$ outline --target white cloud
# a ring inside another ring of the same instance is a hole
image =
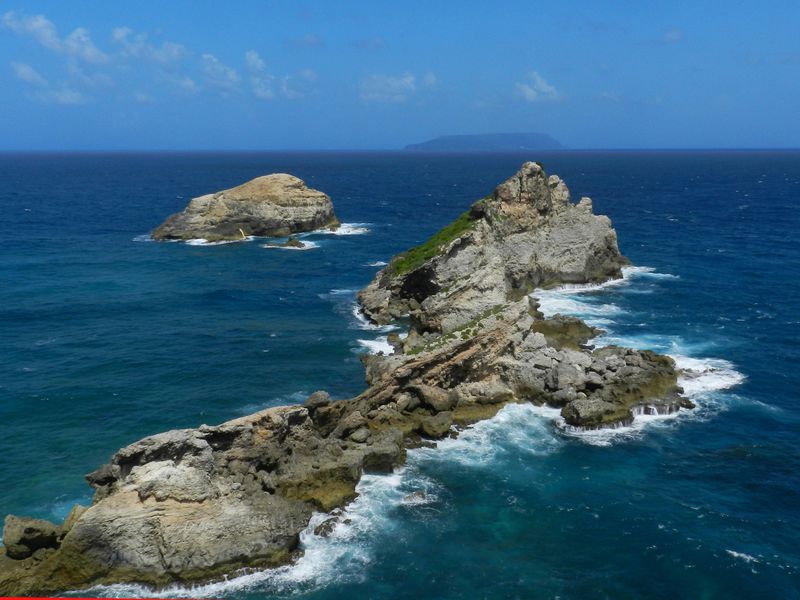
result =
[[[187,50],[183,45],[167,41],[162,43],[158,46],[151,44],[146,33],[135,34],[129,27],[120,27],[112,30],[112,40],[121,47],[123,56],[146,59],[164,64],[176,62],[188,54]]]
[[[284,97],[290,100],[294,100],[306,97],[315,93],[315,91],[312,85],[317,79],[317,73],[311,69],[304,69],[294,75],[289,75],[281,78],[281,92]]]
[[[98,73],[88,74],[77,64],[72,63],[67,66],[67,71],[72,81],[88,88],[108,88],[114,85],[113,79],[105,73]]]
[[[38,98],[45,103],[49,103],[65,105],[75,105],[84,104],[86,100],[85,96],[78,91],[67,87],[62,87],[62,88],[46,90],[36,95]]]
[[[245,54],[246,62],[250,70],[256,72],[262,72],[266,70],[266,65],[263,60],[255,50],[248,50]]]
[[[18,79],[28,84],[40,87],[47,87],[48,83],[45,78],[38,73],[34,68],[27,64],[12,62],[11,65],[15,75]]]
[[[273,87],[274,77],[266,72],[266,63],[255,50],[248,50],[245,54],[246,63],[251,74],[250,78],[251,88],[254,95],[258,98],[266,100],[273,100],[276,96]]]
[[[676,28],[674,28],[664,33],[663,37],[662,35],[661,41],[666,44],[675,43],[682,40],[684,36],[683,31]]]
[[[209,53],[206,53],[201,56],[204,71],[208,82],[212,86],[224,89],[232,89],[237,87],[240,79],[239,75],[233,68],[229,67],[223,63],[213,55]]]
[[[11,63],[12,70],[18,79],[31,86],[37,90],[30,95],[40,102],[52,104],[73,105],[82,104],[86,102],[86,97],[79,91],[62,84],[58,86],[53,86],[40,74],[30,65],[23,63]]]
[[[401,103],[409,99],[417,91],[416,77],[410,73],[406,73],[396,76],[377,74],[371,75],[361,81],[360,88],[360,96],[363,101],[368,102]]]
[[[554,86],[549,83],[536,71],[532,71],[528,74],[526,82],[516,82],[516,88],[519,94],[528,102],[551,101],[555,101],[561,99],[561,94]]]
[[[422,79],[422,83],[427,87],[435,87],[438,83],[438,79],[436,75],[432,72],[426,72]]]
[[[269,73],[265,62],[255,50],[248,50],[245,54],[245,59],[250,75],[250,83],[253,94],[260,99],[271,100],[277,98],[279,94],[289,100],[293,100],[305,97],[314,92],[309,85],[318,79],[316,72],[310,69],[303,69],[295,75],[289,75],[278,77]],[[277,83],[277,92],[275,88]]]
[[[0,25],[20,35],[27,35],[31,37],[44,47],[58,53],[74,57],[86,62],[98,64],[107,62],[110,57],[95,46],[85,28],[77,28],[64,39],[60,38],[54,24],[42,15],[38,15],[30,17],[19,16],[14,11],[8,11],[0,19]]]

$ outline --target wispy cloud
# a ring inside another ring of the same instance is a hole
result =
[[[65,37],[60,36],[55,24],[43,15],[30,16],[11,11],[0,15],[0,28],[33,41],[64,59],[50,82],[31,65],[23,61],[13,62],[11,67],[17,79],[28,86],[28,95],[47,102],[66,104],[78,104],[88,101],[89,97],[113,92],[116,97],[143,104],[151,103],[155,97],[165,98],[176,91],[194,94],[215,91],[223,95],[248,89],[256,98],[268,100],[279,98],[294,100],[313,95],[317,73],[310,68],[291,73],[275,74],[268,66],[266,61],[253,49],[244,54],[244,64],[227,64],[211,52],[194,52],[182,44],[158,39],[145,32],[138,32],[127,26],[113,28],[110,33],[111,42],[107,53],[94,45],[87,29],[80,27]],[[322,39],[312,34],[308,34],[291,42],[306,47],[318,47],[323,45]],[[108,64],[119,81],[114,81],[108,74],[98,70],[98,66]],[[168,87],[159,91],[158,84]]]
[[[57,104],[70,105],[82,104],[86,102],[85,96],[80,92],[65,85],[52,86],[43,76],[30,65],[23,63],[11,63],[11,67],[16,77],[21,81],[30,86],[33,90],[31,96],[40,102]]]
[[[363,101],[368,102],[395,103],[401,103],[406,101],[417,92],[417,81],[415,75],[408,73],[395,76],[380,74],[374,74],[367,77],[361,81],[360,88],[360,96]]]
[[[37,94],[40,100],[46,103],[50,103],[64,105],[78,105],[86,103],[86,97],[79,91],[66,87],[45,90]]]
[[[284,76],[281,80],[281,91],[285,98],[292,100],[303,98],[314,93],[312,85],[318,77],[315,71],[311,69],[305,69],[294,75]]]
[[[553,85],[548,82],[536,71],[529,72],[525,81],[516,83],[517,92],[528,102],[555,101],[562,99],[562,95]]]
[[[224,64],[216,57],[212,54],[206,53],[201,56],[203,70],[206,76],[206,80],[210,86],[226,90],[230,90],[234,89],[238,86],[240,79],[239,75],[236,70]]]
[[[123,56],[150,60],[164,64],[173,63],[183,58],[188,54],[188,50],[182,44],[166,41],[158,45],[150,44],[147,33],[134,33],[129,27],[119,27],[112,30],[112,40],[120,47]]]
[[[253,94],[260,99],[271,100],[277,97],[273,88],[274,77],[266,72],[266,63],[255,50],[248,50],[245,54],[245,58],[248,69],[250,72],[250,81]]]
[[[92,41],[88,31],[84,28],[78,28],[64,38],[60,37],[54,24],[42,15],[38,15],[30,17],[18,15],[16,12],[10,11],[2,15],[0,22],[4,28],[8,29],[19,35],[29,36],[42,46],[57,53],[70,56],[89,63],[98,64],[109,62],[109,56],[97,48]]]
[[[31,85],[39,87],[47,87],[48,83],[45,78],[38,73],[33,67],[27,64],[12,62],[11,66],[17,79]]]
[[[136,91],[133,95],[135,101],[140,104],[150,104],[155,102],[155,98],[151,95],[145,92]]]

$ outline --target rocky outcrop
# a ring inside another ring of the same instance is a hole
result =
[[[638,413],[669,412],[692,405],[680,395],[673,359],[650,352],[615,347],[593,348],[587,344],[598,332],[572,317],[542,318],[535,300],[522,293],[538,277],[611,277],[622,262],[608,221],[564,204],[565,186],[545,177],[534,163],[526,163],[519,175],[496,190],[494,200],[480,209],[482,215],[456,224],[442,254],[424,252],[424,259],[406,268],[413,251],[393,262],[393,270],[382,275],[400,286],[379,287],[374,283],[361,296],[366,303],[379,291],[388,294],[386,305],[366,313],[385,319],[404,306],[413,312],[415,324],[406,338],[394,337],[392,354],[363,357],[368,388],[356,398],[333,401],[325,391],[311,394],[302,405],[273,408],[217,426],[171,431],[146,438],[118,451],[109,462],[86,477],[96,494],[89,509],[76,508],[63,525],[8,516],[5,530],[6,552],[0,555],[0,595],[50,594],[100,583],[138,582],[160,587],[171,583],[206,581],[243,569],[287,563],[298,551],[299,536],[316,510],[333,512],[315,528],[316,535],[329,535],[343,516],[339,508],[354,498],[357,481],[365,471],[389,471],[404,460],[406,449],[458,433],[459,428],[492,416],[510,402],[530,402],[561,408],[559,427],[597,428],[629,423]],[[512,252],[497,236],[501,230],[531,245],[530,231],[547,230],[547,240],[565,236],[554,229],[554,220],[567,227],[579,250],[560,259],[538,241],[508,266],[497,262],[499,250]],[[438,289],[413,305],[399,292],[412,276],[417,289],[434,289],[455,271],[468,277],[454,300],[454,319],[443,308],[447,292]],[[468,257],[480,257],[482,275],[474,280],[461,263]],[[501,285],[500,292],[485,288],[494,305],[477,300],[484,278]],[[572,223],[584,220],[599,233],[581,237]],[[508,272],[516,273],[525,284],[508,284]],[[498,281],[488,265],[502,267]],[[481,249],[483,243],[494,245],[492,250]]]
[[[513,176],[496,188],[491,196],[477,202],[456,221],[443,229],[424,244],[394,258],[358,296],[365,315],[377,323],[386,323],[399,316],[410,315],[417,330],[445,333],[459,327],[492,306],[524,296],[535,288],[565,283],[599,282],[621,277],[621,267],[629,263],[618,251],[616,235],[607,217],[593,215],[591,199],[585,198],[573,205],[567,185],[557,176],[547,176],[539,163],[528,162]]]
[[[307,187],[302,180],[291,175],[281,173],[259,177],[231,189],[194,198],[182,212],[171,216],[151,233],[155,240],[205,239],[209,241],[234,240],[249,236],[287,236],[291,234],[339,225],[330,198],[322,192]]]

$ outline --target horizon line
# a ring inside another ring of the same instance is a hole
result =
[[[608,148],[570,148],[548,149],[488,150],[439,151],[433,150],[421,150],[401,148],[329,149],[170,149],[143,149],[139,148],[119,149],[0,149],[0,154],[256,154],[351,153],[391,153],[413,155],[483,155],[541,153],[550,153],[633,152],[783,152],[800,151],[800,146],[788,146],[784,147],[670,147],[658,148],[636,147]]]

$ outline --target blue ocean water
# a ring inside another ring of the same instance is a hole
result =
[[[325,539],[304,533],[305,556],[293,565],[191,590],[171,589],[165,595],[200,594],[216,597],[389,598],[800,598],[800,343],[800,152],[585,153],[527,155],[293,154],[0,155],[0,424],[0,512],[62,519],[73,503],[91,500],[82,476],[107,460],[115,449],[154,432],[227,420],[272,405],[296,402],[318,388],[346,398],[365,388],[359,354],[377,348],[386,332],[367,326],[353,314],[355,294],[392,255],[423,240],[531,158],[565,179],[575,197],[590,195],[596,212],[612,217],[622,250],[636,265],[619,284],[540,293],[544,311],[576,313],[606,330],[602,340],[665,351],[702,375],[684,383],[699,409],[673,418],[639,419],[633,427],[598,434],[564,435],[550,425],[555,411],[515,405],[433,450],[411,451],[407,466],[390,476],[367,475],[349,512],[352,522]],[[147,242],[146,233],[194,196],[277,171],[291,172],[330,194],[348,235],[311,234],[304,237],[316,247],[303,251],[266,249],[262,240],[222,245]],[[147,593],[120,587],[94,591],[111,595]],[[425,500],[405,498],[415,490],[425,490]]]

